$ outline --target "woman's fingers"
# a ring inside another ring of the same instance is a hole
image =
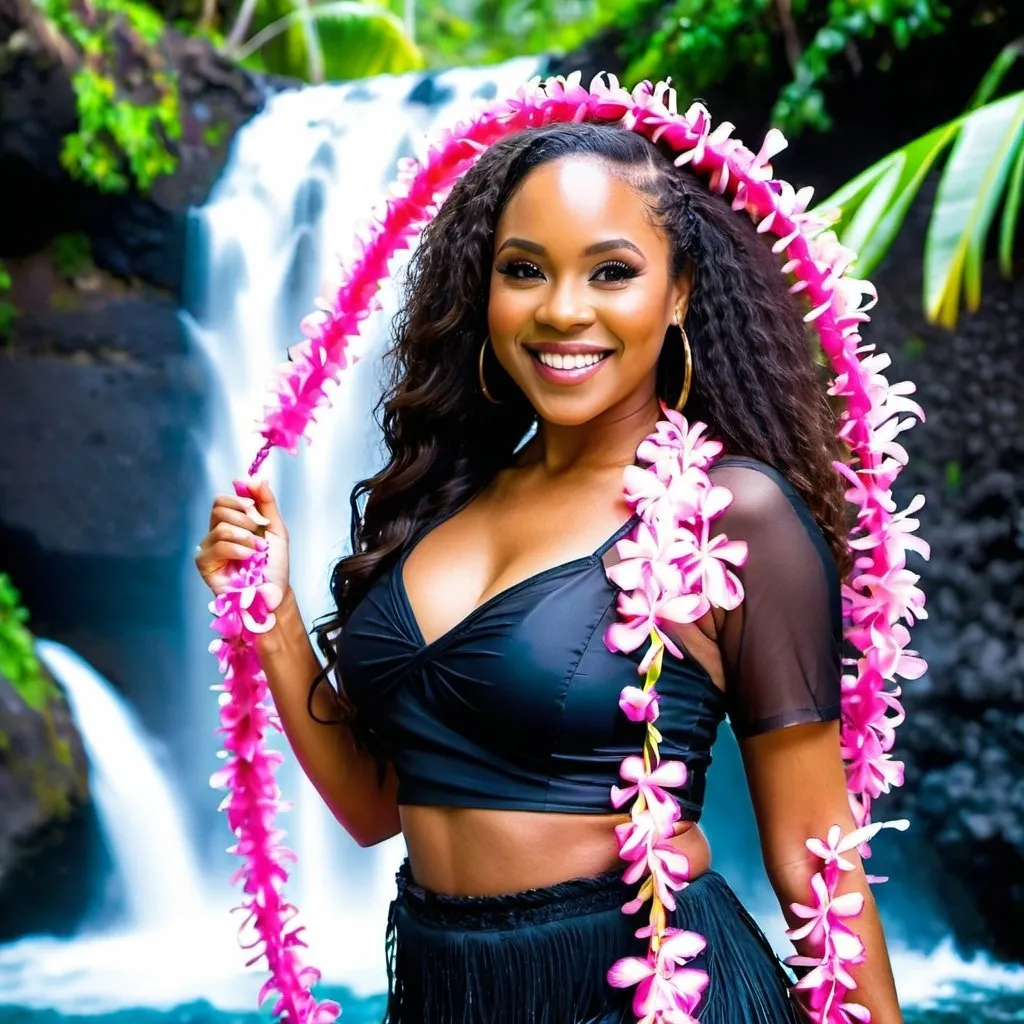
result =
[[[246,512],[226,507],[215,506],[210,516],[210,530],[222,522],[247,530],[254,534],[258,533],[261,525],[254,516]]]
[[[218,495],[214,499],[208,528],[212,530],[218,520],[217,515],[219,511],[232,511],[242,513],[246,513],[255,508],[254,498],[235,495]]]
[[[222,540],[203,548],[201,552],[196,559],[197,564],[204,566],[214,562],[218,568],[221,564],[232,561],[241,561],[249,558],[252,551],[252,546],[229,541]]]
[[[230,541],[244,546],[249,549],[266,550],[267,542],[256,534],[250,529],[242,526],[238,526],[222,520],[216,524],[210,532],[209,537],[216,541]]]
[[[255,507],[252,513],[264,517],[266,521],[260,524],[270,531],[282,537],[287,537],[287,530],[275,498],[267,481],[254,482],[241,480],[235,480],[234,484],[236,491],[240,496],[252,498],[255,502]]]

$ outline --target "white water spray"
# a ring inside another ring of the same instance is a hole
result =
[[[113,687],[76,653],[57,643],[41,640],[35,645],[38,656],[62,686],[83,741],[89,765],[90,790],[115,869],[124,892],[129,925],[148,928],[194,917],[202,905],[201,875],[185,824],[185,814],[171,783],[154,756],[160,745],[145,733],[134,712]]]

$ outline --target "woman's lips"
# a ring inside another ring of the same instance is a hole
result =
[[[540,360],[540,352],[529,350],[533,365],[542,379],[551,383],[565,385],[575,385],[591,378],[597,373],[606,361],[611,352],[607,350],[599,352],[591,350],[589,354],[601,356],[598,360],[590,365],[581,367],[559,368],[548,365]]]

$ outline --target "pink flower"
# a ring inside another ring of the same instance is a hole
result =
[[[620,778],[631,784],[625,787],[613,786],[611,792],[611,803],[616,808],[620,808],[628,802],[638,797],[643,799],[644,805],[649,812],[659,835],[669,835],[674,822],[678,821],[681,815],[677,801],[665,790],[684,786],[688,772],[683,762],[665,761],[648,772],[640,756],[631,756],[624,759],[620,767]]]
[[[635,686],[627,686],[620,692],[619,707],[631,722],[647,722],[652,723],[657,720],[659,712],[658,701],[658,694],[653,688],[647,691]]]
[[[644,440],[637,449],[637,456],[650,464],[660,478],[667,481],[678,472],[685,472],[693,468],[705,470],[723,449],[721,442],[706,437],[707,426],[698,420],[691,425],[682,414],[662,404],[662,413],[665,418],[656,424],[655,431]]]
[[[891,679],[898,675],[902,678],[912,680],[920,678],[927,670],[927,662],[907,647],[910,641],[910,634],[906,627],[897,623],[886,629],[873,622],[870,627],[870,643],[868,656],[869,664],[876,666],[881,676],[886,679]]]
[[[859,624],[870,616],[879,616],[887,623],[894,623],[901,619],[912,624],[914,620],[928,618],[924,605],[924,595],[916,585],[921,576],[903,568],[891,568],[880,574],[864,573],[853,580],[853,605],[850,612],[852,621]]]
[[[655,575],[659,586],[666,591],[682,591],[680,573],[672,563],[673,557],[684,549],[683,544],[674,538],[672,529],[640,522],[630,536],[619,541],[616,545],[616,551],[622,560],[607,569],[607,576],[620,590],[631,591],[643,587],[650,576]]]
[[[656,954],[648,954],[647,958],[630,957],[619,960],[608,972],[607,979],[611,987],[622,988],[638,986],[633,1001],[633,1011],[641,1017],[672,1011],[692,1015],[709,980],[705,971],[688,968],[684,966],[705,949],[706,940],[696,933],[674,929],[667,929]]]
[[[839,825],[832,825],[825,840],[811,838],[806,841],[806,847],[813,854],[821,859],[825,868],[833,865],[840,871],[852,871],[855,866],[853,862],[846,859],[841,855],[867,844],[882,828],[893,828],[903,831],[910,826],[904,818],[882,823],[874,823],[854,830],[844,836]]]
[[[853,793],[864,794],[873,799],[903,784],[905,767],[902,761],[894,760],[891,754],[884,752],[881,741],[874,731],[870,730],[859,735],[857,745],[844,745],[843,754],[849,758],[846,770],[848,787]]]
[[[738,607],[743,598],[743,587],[737,576],[726,567],[726,563],[738,567],[745,564],[748,554],[747,544],[743,541],[729,541],[724,535],[710,536],[710,525],[732,501],[732,494],[727,488],[715,486],[703,493],[699,502],[699,512],[702,522],[696,545],[684,554],[678,563],[683,575],[685,590],[705,595],[711,605],[728,610]]]
[[[685,887],[689,877],[689,859],[660,833],[658,823],[650,811],[634,811],[630,822],[617,826],[615,830],[620,849],[620,857],[631,864],[622,876],[625,882],[632,884],[649,875],[660,900],[668,910],[674,910],[676,906],[674,893]]]
[[[662,589],[658,581],[652,573],[641,587],[629,593],[620,593],[618,602],[620,621],[610,624],[603,639],[611,651],[628,653],[637,650],[653,632],[673,655],[682,658],[682,653],[661,627],[664,623],[685,624],[696,621],[704,615],[710,606],[702,594],[685,594],[675,595]],[[656,650],[653,645],[639,668],[645,673]]]
[[[624,472],[624,496],[627,502],[644,520],[650,527],[671,530],[678,522],[690,519],[696,512],[701,487],[706,478],[703,471],[692,468],[684,471],[679,466],[677,457],[657,462],[658,471],[653,467],[644,469],[636,466],[627,466]]]
[[[811,878],[812,905],[790,904],[792,914],[808,922],[786,932],[787,936],[795,942],[806,938],[813,949],[826,948],[830,942],[837,955],[845,959],[856,958],[864,949],[858,937],[841,923],[845,919],[859,915],[863,907],[864,899],[863,894],[856,891],[838,896],[830,889],[821,873],[817,873]]]

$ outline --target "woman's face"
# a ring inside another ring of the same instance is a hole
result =
[[[664,232],[653,224],[643,198],[594,158],[569,158],[545,164],[528,174],[497,223],[488,312],[490,335],[496,357],[528,398],[542,421],[572,427],[606,414],[628,413],[655,397],[656,367],[667,327],[672,323],[677,302],[688,297],[686,281],[672,278],[670,242]]]

